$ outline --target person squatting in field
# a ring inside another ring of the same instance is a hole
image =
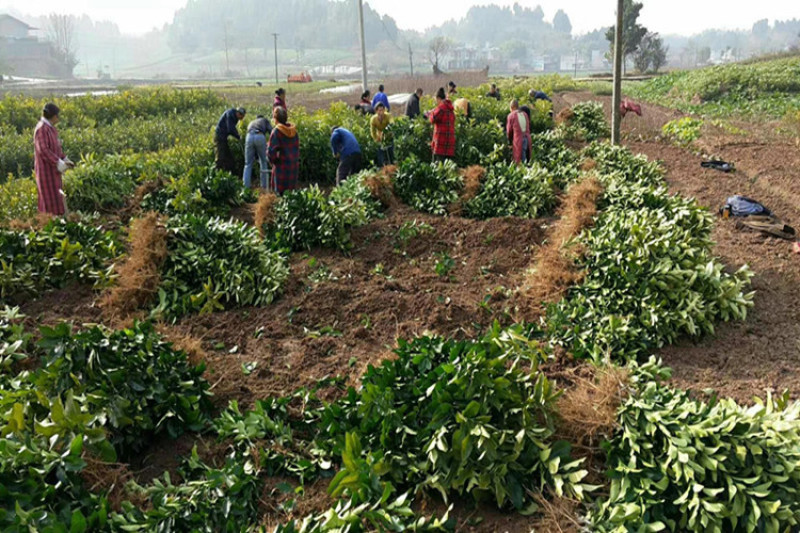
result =
[[[231,136],[238,140],[241,138],[237,128],[238,122],[244,118],[246,111],[243,107],[229,109],[222,114],[215,129],[215,163],[217,169],[227,171],[233,173],[235,169],[235,163],[227,138]]]
[[[354,134],[345,128],[337,126],[334,126],[331,130],[330,146],[334,156],[339,160],[336,177],[336,184],[337,186],[351,175],[355,174],[361,170],[362,157],[360,146]]]
[[[34,130],[34,169],[38,195],[38,212],[54,215],[64,215],[66,210],[62,188],[62,175],[69,168],[75,166],[64,153],[55,125],[59,122],[60,109],[54,103],[49,103],[44,106],[42,117]]]
[[[354,108],[356,111],[360,111],[362,115],[370,115],[374,114],[374,110],[370,98],[371,94],[369,90],[362,92],[361,99],[358,104],[355,104]]]
[[[379,103],[375,113],[370,122],[370,132],[373,139],[378,145],[377,160],[379,168],[393,163],[394,159],[394,148],[390,138],[385,131],[391,122],[391,115],[386,110],[382,103]]]
[[[454,158],[455,154],[456,141],[455,136],[455,115],[453,103],[447,98],[444,87],[440,87],[436,94],[436,98],[437,106],[428,114],[428,118],[433,126],[433,136],[431,145],[434,161],[439,162]]]
[[[288,111],[282,107],[274,107],[273,112],[273,118],[275,125],[271,133],[268,146],[268,159],[273,168],[272,183],[272,190],[280,195],[285,191],[298,188],[299,174],[299,137],[295,125],[288,122]]]
[[[267,157],[267,139],[272,130],[272,126],[269,120],[262,115],[258,115],[257,118],[249,123],[245,143],[245,163],[243,181],[245,187],[250,188],[252,172],[256,158],[258,158],[260,174],[260,187],[263,189],[268,189],[269,167]]]
[[[524,112],[519,109],[519,104],[517,98],[510,101],[510,112],[507,118],[506,129],[506,133],[512,148],[512,158],[515,163],[519,164],[528,161],[528,156],[531,146],[530,121],[529,116]]]

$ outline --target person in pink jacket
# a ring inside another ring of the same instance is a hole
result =
[[[42,117],[34,130],[34,170],[38,193],[38,212],[53,215],[64,215],[66,209],[62,189],[62,174],[74,165],[64,153],[55,126],[58,122],[60,110],[55,104],[49,103],[44,106]]]
[[[527,162],[529,153],[531,146],[530,121],[527,114],[521,111],[520,112],[518,100],[513,99],[510,104],[510,112],[507,119],[506,129],[506,133],[512,147],[512,157],[514,162],[518,164],[523,162]]]

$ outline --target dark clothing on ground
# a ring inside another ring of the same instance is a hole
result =
[[[217,169],[234,173],[236,169],[233,155],[229,145],[227,136],[223,137],[216,135],[214,140],[215,146],[215,164]]]
[[[337,185],[346,180],[349,176],[357,173],[361,170],[362,164],[362,157],[360,152],[356,152],[341,158],[337,170],[337,178],[336,176]]]
[[[541,91],[535,91],[533,97],[532,97],[534,101],[539,100],[544,100],[550,102],[551,102],[551,100],[547,94]]]
[[[413,119],[420,115],[420,100],[419,96],[414,92],[409,99],[406,104],[405,115],[410,118]]]
[[[216,137],[226,138],[230,135],[240,140],[240,135],[238,131],[237,126],[239,119],[237,116],[237,111],[235,108],[231,108],[223,113],[219,120],[215,130]]]
[[[272,128],[271,124],[268,119],[264,117],[260,117],[250,122],[248,126],[247,133],[258,133],[263,134],[268,137],[271,132]]]

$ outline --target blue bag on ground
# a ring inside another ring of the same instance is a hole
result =
[[[736,195],[726,199],[726,204],[721,211],[724,210],[728,210],[731,216],[740,217],[745,217],[753,215],[764,215],[768,216],[773,214],[767,208],[757,201],[740,195]]]

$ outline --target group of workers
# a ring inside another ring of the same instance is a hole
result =
[[[260,163],[260,187],[280,194],[299,186],[299,136],[296,126],[290,122],[285,90],[281,88],[275,91],[271,119],[261,114],[248,124],[245,143],[243,182],[249,188],[255,161]],[[66,211],[62,182],[62,174],[74,165],[64,153],[55,126],[58,122],[60,110],[54,103],[47,103],[34,133],[35,173],[38,195],[39,212],[62,216]],[[421,115],[433,125],[431,147],[434,161],[439,162],[454,158],[456,146],[455,131],[456,109],[460,109],[467,117],[471,116],[471,106],[465,98],[452,99],[457,95],[457,86],[451,80],[447,89],[440,87],[435,95],[436,106],[422,115],[420,108],[423,91],[420,87],[406,101],[404,114],[413,120]],[[382,84],[372,99],[369,91],[365,91],[355,109],[370,116],[370,136],[378,144],[377,161],[379,166],[394,164],[394,147],[388,128],[392,120],[389,99],[384,90]],[[336,175],[337,185],[351,175],[360,171],[362,166],[361,148],[354,134],[344,127],[336,126],[331,129],[330,145],[333,155],[339,162]],[[506,133],[511,144],[514,162],[528,162],[531,151],[531,109],[527,106],[521,106],[516,99],[511,101],[506,124]],[[228,142],[229,137],[241,139],[237,124],[247,115],[244,107],[227,109],[220,118],[215,129],[215,159],[217,169],[234,172],[236,164]],[[529,94],[531,101],[550,100],[546,94],[532,89]],[[493,83],[486,96],[500,100],[500,92]]]

